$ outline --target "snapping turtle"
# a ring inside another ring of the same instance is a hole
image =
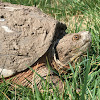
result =
[[[6,3],[0,3],[0,74],[0,78],[4,77],[4,78],[13,76],[13,75],[17,76],[12,79],[12,81],[16,83],[20,83],[24,85],[29,85],[28,81],[24,79],[26,78],[31,81],[32,81],[33,72],[27,68],[30,66],[40,74],[41,76],[46,77],[48,74],[49,70],[46,66],[46,59],[47,57],[50,64],[50,65],[60,73],[66,73],[66,70],[69,69],[68,62],[72,63],[74,60],[85,52],[86,52],[90,45],[91,40],[90,33],[87,31],[76,33],[70,34],[66,34],[65,29],[66,31],[66,25],[41,12],[41,11],[34,7],[30,7],[26,6],[10,4]],[[59,78],[59,77],[52,72],[49,73],[51,75],[51,79],[54,83],[58,82]],[[39,83],[38,79],[41,80],[37,77],[37,84]],[[59,84],[61,83],[60,81]]]

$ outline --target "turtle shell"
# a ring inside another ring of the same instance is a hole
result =
[[[36,62],[39,58],[45,54],[53,42],[55,40],[62,35],[63,31],[64,33],[66,29],[66,25],[52,18],[45,14],[35,7],[31,7],[27,6],[17,5],[6,3],[0,3],[0,71],[2,76],[6,77],[10,76],[16,73],[24,70],[29,66],[30,66]]]

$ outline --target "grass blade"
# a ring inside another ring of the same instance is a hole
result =
[[[83,88],[82,86],[82,91],[81,100],[85,100],[85,96],[87,83],[89,71],[90,71],[90,64],[89,55],[87,51],[87,61],[85,74]]]

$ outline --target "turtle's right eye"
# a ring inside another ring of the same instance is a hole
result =
[[[79,40],[81,36],[79,35],[74,35],[72,38],[72,40]]]

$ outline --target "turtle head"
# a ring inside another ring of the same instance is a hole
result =
[[[63,63],[64,65],[68,65],[69,61],[71,64],[76,58],[81,56],[82,54],[83,56],[83,52],[84,53],[90,48],[91,40],[91,36],[89,32],[88,31],[85,31],[81,32],[72,34],[68,34],[66,35],[61,39],[59,41],[56,47],[56,49],[59,61]]]

